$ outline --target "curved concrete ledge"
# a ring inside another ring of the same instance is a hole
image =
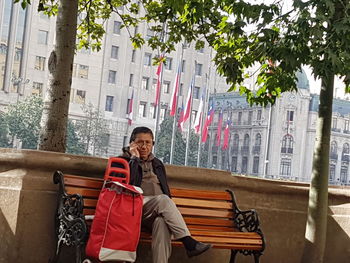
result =
[[[22,150],[0,149],[0,262],[31,262],[35,263],[46,262],[52,256],[54,245],[54,233],[53,218],[56,206],[56,194],[57,188],[52,182],[52,174],[55,170],[59,169],[66,173],[73,173],[87,176],[102,177],[106,164],[106,159],[49,152]],[[232,189],[235,193],[238,205],[242,209],[256,209],[259,213],[261,224],[267,243],[265,253],[262,258],[262,262],[299,262],[303,246],[308,196],[308,184],[268,180],[238,176],[233,176],[227,172],[216,170],[168,165],[166,168],[170,185],[176,187],[207,189]],[[350,188],[332,187],[329,191],[329,214],[325,262],[346,262],[350,256]],[[220,250],[212,250],[190,262],[228,262],[229,252]],[[181,262],[186,263],[187,261],[183,248],[175,248],[170,263]],[[149,246],[140,246],[138,262],[151,262]],[[237,262],[252,262],[252,258],[239,256]],[[66,257],[61,260],[66,263],[73,262]]]

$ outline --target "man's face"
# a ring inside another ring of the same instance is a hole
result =
[[[151,134],[147,133],[141,133],[137,134],[135,139],[134,141],[137,145],[138,143],[138,150],[140,154],[140,158],[143,160],[146,160],[152,151],[153,145],[153,139]]]

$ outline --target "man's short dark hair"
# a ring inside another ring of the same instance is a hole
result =
[[[131,134],[129,142],[130,143],[134,141],[135,141],[137,134],[143,133],[147,133],[151,135],[152,136],[152,140],[154,140],[154,138],[152,130],[150,128],[143,126],[138,127],[134,128]]]

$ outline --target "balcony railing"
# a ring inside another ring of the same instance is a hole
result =
[[[253,154],[260,154],[261,146],[259,145],[255,146],[253,146]]]
[[[336,153],[332,153],[331,151],[330,155],[330,159],[335,160],[337,161],[338,159],[338,154]]]
[[[284,153],[293,154],[293,148],[289,147],[282,147],[281,149],[281,153]]]
[[[343,132],[346,134],[350,134],[350,130],[345,130],[344,128]]]
[[[336,132],[341,132],[341,129],[339,128],[331,128],[331,131]]]
[[[241,154],[244,155],[249,155],[249,146],[242,146],[241,149]]]

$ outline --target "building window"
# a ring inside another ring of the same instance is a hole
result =
[[[157,79],[153,78],[152,85],[152,89],[155,90],[157,89]]]
[[[239,135],[237,134],[234,135],[233,143],[233,147],[237,147],[238,149],[239,143]]]
[[[284,176],[282,177],[288,176],[288,178],[291,174],[291,159],[287,158],[283,158],[281,159],[280,170],[280,176]]]
[[[149,90],[149,77],[142,77],[142,81],[141,86],[142,89]]]
[[[118,59],[118,57],[119,47],[117,46],[112,45],[111,52],[111,58],[114,59]]]
[[[227,165],[228,163],[226,161],[226,155],[223,153],[221,157],[221,168],[222,170],[226,170],[227,169]]]
[[[242,119],[242,112],[238,112],[238,125],[241,125]]]
[[[156,107],[153,103],[150,107],[150,115],[154,120],[156,117]]]
[[[76,94],[74,98],[74,103],[81,104],[85,104],[86,92],[87,91],[80,90],[76,90]]]
[[[129,77],[129,87],[133,87],[134,75],[135,74],[130,74]]]
[[[146,107],[147,103],[146,102],[142,102],[142,100],[139,105],[139,117],[141,118],[146,117]]]
[[[132,50],[131,61],[131,62],[135,62],[136,58],[136,50]]]
[[[204,46],[203,48],[201,48],[197,51],[200,53],[204,53]]]
[[[294,120],[294,111],[288,110],[287,109],[287,114],[286,118],[288,118],[286,120],[287,122],[292,123]]]
[[[79,65],[78,77],[81,78],[87,79],[88,78],[88,74],[89,66],[85,65]]]
[[[144,65],[147,66],[151,66],[152,58],[152,54],[150,53],[145,53],[144,58]]]
[[[233,156],[232,158],[231,171],[233,172],[237,172],[237,156]]]
[[[106,98],[105,111],[112,112],[113,110],[113,106],[114,96],[106,96]]]
[[[329,169],[329,181],[333,182],[335,180],[335,176],[336,166],[335,164],[330,164]]]
[[[330,148],[331,153],[337,153],[337,143],[334,141],[332,141],[331,144],[331,150]]]
[[[165,69],[170,70],[172,70],[172,63],[173,59],[169,57],[167,57],[165,63]]]
[[[37,56],[36,55],[35,64],[34,68],[37,70],[44,71],[45,67],[45,63],[46,59],[45,57]]]
[[[244,156],[243,158],[242,156],[242,162],[241,173],[247,173],[248,163],[248,157]]]
[[[120,35],[121,31],[121,22],[117,21],[114,21],[113,32],[115,34],[116,34]]]
[[[350,159],[349,149],[349,145],[350,144],[346,143],[343,145],[342,156],[342,161],[349,163]]]
[[[259,170],[259,157],[257,156],[256,155],[253,159],[253,166],[252,173],[254,174],[258,174]]]
[[[163,84],[163,90],[165,94],[169,94],[170,92],[170,81],[164,81]]]
[[[262,110],[258,110],[257,113],[257,120],[261,120],[262,114]]]
[[[337,129],[337,118],[332,118],[332,127],[333,129]]]
[[[259,133],[257,133],[255,139],[255,144],[256,146],[260,146],[261,144],[261,134]]]
[[[184,60],[182,60],[181,68],[181,72],[184,73],[185,71],[186,61]]]
[[[38,44],[40,44],[47,45],[48,39],[48,31],[40,30],[38,32]]]
[[[182,96],[183,94],[183,85],[185,84],[181,83],[180,82],[179,92],[179,96]]]
[[[193,98],[195,99],[199,99],[200,97],[200,87],[195,86],[193,92]]]
[[[343,185],[348,183],[347,179],[348,175],[348,165],[343,165],[341,166],[340,175],[340,183]]]
[[[249,148],[250,142],[250,138],[248,134],[245,134],[243,144],[243,146],[248,146]]]
[[[43,83],[35,82],[33,82],[32,89],[32,95],[40,95],[40,96],[42,95],[43,87]]]
[[[197,63],[195,65],[195,75],[200,76],[202,76],[202,66],[204,65]]]
[[[287,134],[287,135],[284,136],[282,140],[282,144],[281,153],[288,153],[292,154],[293,152],[293,138],[292,136]]]
[[[248,114],[248,125],[251,125],[252,123],[252,121],[253,111],[249,111]]]
[[[148,28],[147,27],[147,31],[145,39],[148,40],[152,37],[154,36],[154,34],[153,30],[152,30]]]
[[[167,106],[168,108],[167,104],[166,104],[162,106],[160,110],[160,119],[162,122],[165,118],[167,110]]]
[[[113,84],[117,83],[116,82],[116,73],[118,72],[111,70],[109,70],[108,83]]]

